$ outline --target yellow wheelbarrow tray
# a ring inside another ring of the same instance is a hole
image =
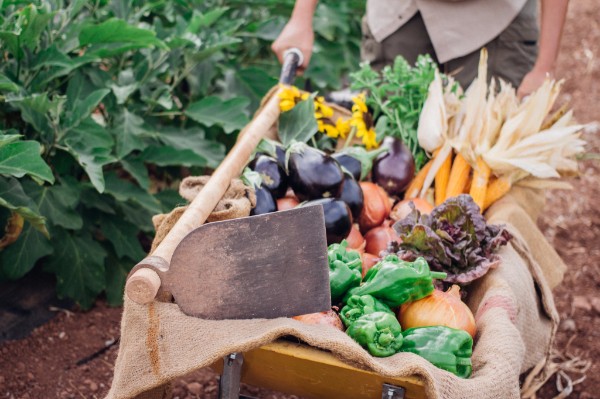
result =
[[[383,398],[394,399],[426,399],[424,382],[416,376],[404,377],[385,377],[373,372],[350,366],[338,359],[329,352],[301,343],[281,339],[274,342],[244,353],[242,357],[238,354],[228,356],[214,363],[211,368],[222,375],[221,385],[222,395],[230,390],[234,391],[238,379],[247,384],[259,387],[309,398],[350,399],[379,399]],[[224,368],[224,361],[229,365]]]

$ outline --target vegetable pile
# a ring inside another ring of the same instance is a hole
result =
[[[563,109],[550,113],[562,84],[549,79],[527,99],[520,101],[511,86],[501,81],[487,82],[487,53],[483,49],[477,78],[465,92],[450,76],[441,75],[431,58],[421,56],[413,68],[401,58],[378,73],[365,64],[352,76],[352,88],[362,90],[353,99],[350,113],[325,102],[322,97],[292,88],[283,89],[279,125],[279,142],[263,141],[242,177],[257,191],[257,204],[253,215],[301,206],[323,205],[327,237],[332,311],[296,317],[299,321],[342,329],[373,356],[391,356],[400,351],[419,354],[436,366],[464,378],[470,377],[472,348],[477,329],[472,312],[461,299],[468,295],[469,284],[501,264],[497,251],[513,237],[503,226],[488,225],[482,212],[518,182],[532,184],[532,179],[558,178],[562,172],[576,170],[575,155],[581,152],[584,143],[579,138],[580,125],[571,124],[572,112]],[[541,187],[557,186],[554,181]]]

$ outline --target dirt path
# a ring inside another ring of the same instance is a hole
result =
[[[572,397],[586,399],[598,397],[597,390],[600,384],[600,245],[597,241],[600,237],[600,160],[582,162],[582,176],[570,180],[574,187],[573,191],[553,192],[548,194],[547,214],[538,224],[569,267],[564,283],[555,290],[555,299],[562,320],[555,347],[562,360],[577,358],[592,362],[586,379],[574,387]],[[0,346],[0,398],[102,398],[108,390],[118,347],[119,325],[121,310],[108,308],[100,301],[92,311],[85,313],[70,313],[62,312],[49,323],[35,330],[27,339],[8,342]],[[596,0],[578,0],[571,3],[557,75],[566,78],[562,101],[569,101],[575,110],[577,118],[582,122],[600,121],[600,3]],[[200,370],[175,383],[175,398],[216,398],[217,382],[214,373],[207,370]],[[600,154],[599,124],[588,129],[584,135],[589,144],[587,152]],[[542,389],[537,398],[550,399],[556,395],[555,376]],[[267,398],[285,398],[286,396],[252,388],[244,387],[245,394]],[[576,380],[582,375],[565,369],[565,374],[572,380]]]

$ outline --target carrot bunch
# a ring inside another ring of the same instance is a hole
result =
[[[576,171],[577,166],[573,156],[583,151],[584,141],[579,138],[583,125],[572,124],[572,112],[563,107],[554,114],[550,114],[563,83],[547,79],[542,86],[523,101],[518,100],[514,88],[505,82],[493,80],[487,84],[487,53],[484,48],[481,53],[478,76],[463,95],[460,90],[450,89],[451,83],[444,85],[438,77],[430,84],[428,96],[421,114],[418,132],[419,143],[433,157],[420,171],[407,191],[406,198],[424,197],[433,183],[436,206],[451,197],[468,192],[483,211],[508,192],[514,184],[539,179],[552,179],[560,177],[561,172]]]

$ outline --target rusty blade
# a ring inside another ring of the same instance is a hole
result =
[[[322,206],[318,205],[261,215],[206,224],[194,230],[183,239],[174,252],[169,270],[165,272],[159,271],[163,289],[171,293],[184,313],[206,319],[239,319],[288,317],[327,310],[331,308],[324,215]]]

